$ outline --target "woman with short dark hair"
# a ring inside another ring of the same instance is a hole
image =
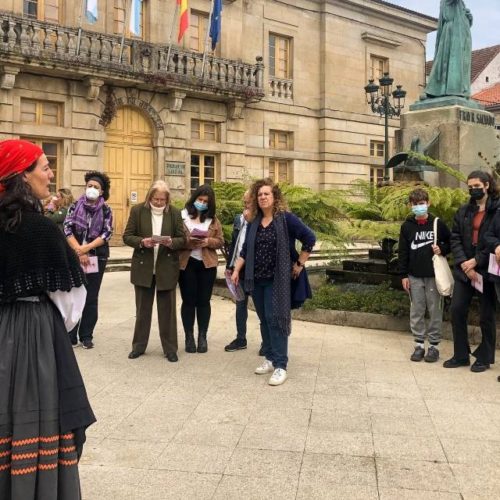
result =
[[[0,141],[0,437],[0,498],[12,500],[81,499],[78,464],[85,440],[85,429],[95,421],[67,333],[81,313],[85,299],[84,275],[78,259],[55,224],[43,215],[40,201],[49,196],[49,185],[54,176],[43,150],[31,142],[19,140]]]
[[[74,203],[69,208],[64,224],[64,232],[71,247],[76,253],[87,276],[87,299],[80,323],[70,332],[70,338],[73,346],[77,346],[79,337],[83,348],[88,349],[94,348],[93,337],[94,329],[98,319],[98,297],[109,254],[109,244],[113,231],[113,218],[111,209],[105,201],[109,199],[110,179],[105,173],[97,171],[90,171],[85,174],[86,189],[84,194]]]
[[[199,352],[203,353],[207,352],[207,336],[211,312],[210,302],[214,283],[216,278],[218,262],[217,249],[222,248],[224,243],[222,227],[215,214],[216,210],[215,193],[209,185],[202,185],[193,192],[181,213],[186,230],[189,235],[185,249],[180,252],[180,275],[179,282],[182,300],[181,311],[181,316],[185,333],[185,350],[189,353]],[[194,329],[195,315],[198,323],[198,345],[196,346],[194,335]]]

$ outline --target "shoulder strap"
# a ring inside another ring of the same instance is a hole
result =
[[[438,217],[435,217],[433,224],[434,240],[434,245],[437,245],[437,225]]]

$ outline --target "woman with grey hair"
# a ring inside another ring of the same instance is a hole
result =
[[[160,338],[164,354],[170,363],[178,361],[177,353],[176,288],[179,275],[179,258],[177,250],[185,245],[185,233],[180,211],[170,204],[170,191],[168,186],[163,180],[157,180],[151,185],[144,202],[133,207],[123,236],[124,243],[134,248],[131,271],[131,281],[135,288],[136,306],[136,320],[132,348],[128,359],[135,359],[144,354],[147,346],[150,332],[153,302],[156,293]]]

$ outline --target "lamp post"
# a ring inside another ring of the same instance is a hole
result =
[[[396,90],[392,91],[392,86],[394,79],[389,76],[389,73],[384,73],[379,80],[379,85],[375,84],[373,79],[369,80],[368,85],[364,87],[366,94],[367,102],[371,107],[372,112],[384,117],[384,130],[385,134],[384,147],[384,182],[389,181],[389,174],[387,166],[389,159],[389,154],[388,119],[394,117],[399,117],[404,106],[406,91],[402,89],[401,85],[396,85]]]

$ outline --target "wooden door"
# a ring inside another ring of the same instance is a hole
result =
[[[152,131],[149,121],[136,109],[129,107],[118,108],[117,115],[106,129],[107,135],[104,151],[105,170],[111,180],[110,198],[108,202],[113,210],[114,222],[114,244],[120,244],[123,232],[127,222],[131,206],[136,203],[142,202],[153,179],[153,138]]]

